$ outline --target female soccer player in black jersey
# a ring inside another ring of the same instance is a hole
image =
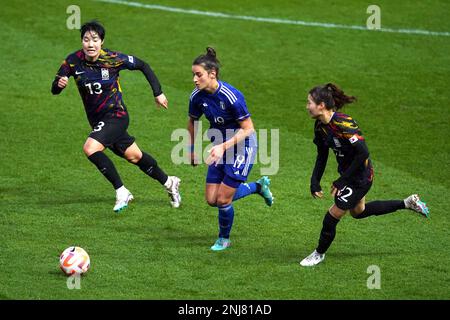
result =
[[[161,183],[166,189],[169,194],[171,205],[178,208],[181,201],[179,190],[180,179],[174,176],[167,176],[152,156],[140,150],[135,142],[135,138],[129,135],[127,131],[129,120],[128,111],[122,99],[122,92],[119,81],[119,71],[124,69],[133,70],[140,70],[144,74],[152,89],[156,104],[167,109],[168,103],[157,78],[148,64],[134,56],[128,55],[102,48],[106,31],[96,20],[84,24],[81,28],[82,49],[70,54],[63,62],[53,82],[51,92],[58,95],[67,86],[69,76],[74,77],[77,86],[84,105],[88,120],[92,129],[82,149],[88,158],[110,182],[116,190],[116,201],[113,211],[118,212],[127,207],[133,196],[125,187],[113,163],[103,151],[107,147],[117,155],[136,165],[148,175]]]
[[[327,161],[330,147],[335,154],[338,165],[339,178],[332,183],[331,192],[335,202],[326,214],[324,218],[318,246],[315,251],[299,263],[303,266],[314,266],[324,260],[326,252],[335,237],[336,225],[349,209],[352,216],[357,219],[365,218],[374,215],[382,215],[402,209],[411,209],[428,218],[429,211],[425,203],[421,201],[418,196],[414,194],[403,200],[397,200],[365,202],[365,196],[370,189],[373,179],[373,170],[368,149],[363,136],[356,122],[348,115],[338,112],[344,105],[354,102],[356,98],[352,96],[348,96],[334,84],[329,83],[323,86],[318,86],[309,91],[307,109],[312,118],[316,119],[314,129],[314,143],[317,147],[317,157],[311,180],[310,191],[314,198],[323,198],[323,193],[320,183]]]

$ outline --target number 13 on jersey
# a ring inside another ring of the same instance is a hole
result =
[[[90,94],[97,94],[97,95],[102,93],[101,84],[99,82],[96,82],[92,83],[88,83],[84,85],[88,88]]]

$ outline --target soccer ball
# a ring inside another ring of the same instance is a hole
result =
[[[67,275],[80,274],[80,275],[88,271],[90,267],[90,258],[86,251],[80,247],[72,247],[66,248],[60,256],[60,267],[63,272]]]

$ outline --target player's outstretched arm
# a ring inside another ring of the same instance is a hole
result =
[[[166,109],[168,108],[168,100],[164,94],[162,90],[160,82],[151,68],[148,63],[136,57],[134,57],[135,62],[134,67],[135,70],[140,70],[145,76],[152,89],[155,98],[155,102],[158,107],[162,107]]]
[[[155,100],[157,107],[164,107],[166,110],[168,107],[168,101],[165,95],[163,93],[156,97],[155,96]]]

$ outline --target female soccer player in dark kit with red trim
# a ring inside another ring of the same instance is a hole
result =
[[[359,127],[352,117],[338,111],[345,105],[356,101],[355,97],[345,95],[343,91],[334,84],[328,84],[311,89],[308,96],[307,109],[311,117],[315,119],[314,132],[314,143],[317,147],[317,156],[315,166],[312,174],[310,191],[314,198],[323,198],[323,193],[320,182],[327,163],[329,149],[331,148],[335,154],[338,165],[339,178],[332,183],[331,194],[334,198],[334,203],[324,217],[318,245],[314,252],[300,262],[301,266],[314,266],[324,260],[325,253],[331,244],[335,236],[337,224],[348,210],[355,219],[360,219],[375,215],[383,215],[402,209],[411,209],[426,217],[430,214],[425,203],[420,200],[418,195],[414,194],[403,200],[394,200],[365,202],[365,196],[372,186],[373,178],[373,169],[365,140]]]
[[[105,36],[105,28],[95,20],[84,24],[81,28],[82,49],[70,54],[63,62],[53,82],[51,92],[58,95],[67,86],[69,77],[74,77],[77,86],[84,105],[88,120],[92,129],[82,149],[88,158],[108,180],[116,191],[116,201],[113,211],[118,212],[127,207],[133,196],[123,183],[113,163],[103,151],[108,148],[117,155],[138,166],[141,170],[164,186],[170,197],[170,202],[173,207],[179,207],[181,200],[179,192],[180,178],[173,176],[167,176],[151,155],[140,150],[133,137],[128,134],[129,115],[122,98],[122,92],[119,81],[119,72],[124,69],[133,70],[139,70],[144,74],[152,89],[156,104],[167,109],[168,102],[154,73],[147,63],[134,56],[128,55],[102,48]]]

